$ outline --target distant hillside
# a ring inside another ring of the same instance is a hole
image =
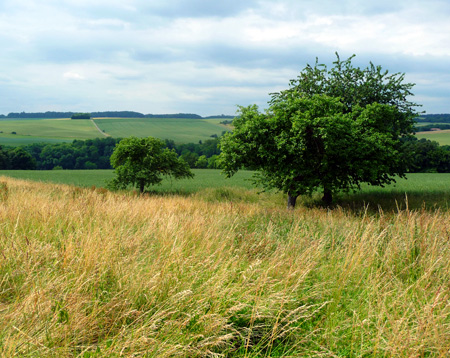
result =
[[[234,118],[234,116],[224,115],[219,115],[203,117],[199,115],[188,113],[166,114],[144,114],[132,111],[104,111],[100,112],[91,112],[90,114],[92,118],[99,118],[103,117],[116,118],[182,118],[199,119],[222,118],[226,119],[230,118]],[[24,112],[16,113],[12,112],[7,115],[0,115],[0,119],[20,119],[29,118],[41,119],[46,118],[50,119],[59,118],[71,118],[76,112],[56,112],[49,111],[45,112],[29,112],[31,113]]]

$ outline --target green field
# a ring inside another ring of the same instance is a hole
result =
[[[27,145],[33,143],[49,143],[70,142],[75,139],[84,140],[108,136],[123,138],[132,136],[143,137],[151,136],[162,139],[171,139],[178,143],[197,143],[201,140],[206,140],[215,135],[220,136],[223,131],[230,130],[229,126],[219,124],[224,118],[198,119],[168,118],[98,118],[94,120],[99,128],[98,130],[94,124],[93,120],[72,120],[68,118],[60,119],[4,119],[0,121],[0,145],[12,146]]]
[[[100,187],[105,187],[108,181],[114,177],[114,170],[51,170],[47,171],[25,170],[0,170],[0,176],[6,176],[14,178],[73,185],[84,187],[89,187],[93,186]],[[239,187],[249,189],[253,187],[248,180],[253,173],[249,171],[239,171],[236,175],[229,179],[222,175],[220,170],[206,169],[195,169],[192,170],[195,175],[194,179],[175,180],[171,182],[170,180],[164,180],[160,186],[156,186],[154,189],[160,192],[175,192],[187,194],[192,193],[205,188],[234,187]]]
[[[416,135],[418,139],[425,138],[434,141],[438,142],[441,145],[450,145],[450,130],[442,130],[438,131],[432,131],[420,132],[416,133]]]
[[[162,139],[171,139],[178,143],[196,143],[200,140],[211,139],[211,135],[219,135],[225,130],[229,129],[225,126],[221,125],[214,120],[171,118],[99,118],[94,120],[101,130],[113,137],[129,137],[131,136],[144,137],[150,136]]]
[[[373,210],[377,211],[379,207],[385,210],[391,210],[409,208],[419,209],[424,207],[432,209],[438,207],[445,209],[450,208],[450,174],[426,173],[407,174],[407,179],[398,179],[397,182],[383,188],[363,185],[361,191],[354,193],[341,193],[336,196],[336,205],[357,210],[367,207]],[[237,189],[249,190],[254,188],[250,179],[254,172],[248,171],[239,171],[234,177],[227,179],[220,170],[200,169],[192,170],[195,175],[194,179],[172,180],[164,180],[161,185],[151,188],[154,193],[165,194],[200,195],[212,200],[249,201],[258,201],[257,189],[245,194]],[[73,185],[83,187],[106,187],[108,181],[114,177],[114,172],[110,170],[53,170],[49,171],[15,170],[1,170],[0,175],[14,178]],[[314,206],[320,205],[320,195],[319,193],[310,198],[299,198],[299,205]],[[276,201],[277,205],[284,206],[285,197],[281,194],[271,194],[272,200]]]
[[[5,145],[16,145],[29,144],[35,142],[54,142],[71,141],[75,139],[91,139],[104,136],[98,130],[91,120],[52,119],[38,119],[32,120],[23,119],[19,120],[4,120],[0,121],[0,144]]]

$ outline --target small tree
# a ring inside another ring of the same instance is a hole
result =
[[[320,188],[323,192],[323,200],[327,205],[331,204],[333,192],[359,188],[363,181],[372,185],[382,185],[390,183],[396,175],[403,176],[406,166],[402,162],[400,138],[411,133],[416,112],[412,108],[417,105],[406,100],[413,84],[403,84],[404,74],[391,75],[372,64],[366,69],[354,68],[351,63],[352,57],[345,61],[340,61],[339,56],[331,71],[316,62],[314,68],[308,65],[296,80],[291,80],[289,89],[272,95],[269,109],[264,113],[260,113],[257,106],[240,107],[238,117],[233,121],[234,131],[224,136],[221,142],[221,158],[225,173],[230,176],[243,167],[259,171],[254,180],[267,189],[275,188],[288,194],[288,207],[294,207],[298,196],[311,193]]]
[[[164,142],[158,139],[150,137],[146,138],[140,138],[133,137],[124,139],[117,144],[111,157],[111,164],[115,170],[117,176],[111,181],[110,186],[116,189],[124,189],[129,185],[139,188],[140,192],[144,192],[145,187],[158,184],[162,181],[163,177],[172,177],[176,179],[187,178],[192,178],[193,175],[185,161],[178,157],[175,151],[164,147]]]

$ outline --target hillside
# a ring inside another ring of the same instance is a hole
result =
[[[108,136],[119,138],[131,136],[151,136],[163,139],[171,139],[178,143],[197,143],[220,135],[230,128],[219,123],[225,119],[221,117],[209,118],[168,118],[164,117],[146,118],[133,117],[135,118],[98,118],[91,120],[72,120],[68,118],[4,118],[0,120],[0,145],[17,146],[40,142],[50,143],[65,142],[70,142],[76,139],[85,139],[102,138]]]

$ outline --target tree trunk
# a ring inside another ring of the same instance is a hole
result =
[[[288,199],[287,208],[290,209],[294,209],[298,195],[294,195],[290,193],[288,193]]]
[[[144,182],[140,182],[139,185],[140,193],[143,194],[144,192],[145,184]]]
[[[322,200],[326,206],[330,206],[332,203],[332,192],[329,188],[325,187],[324,188],[324,194],[322,198]]]

